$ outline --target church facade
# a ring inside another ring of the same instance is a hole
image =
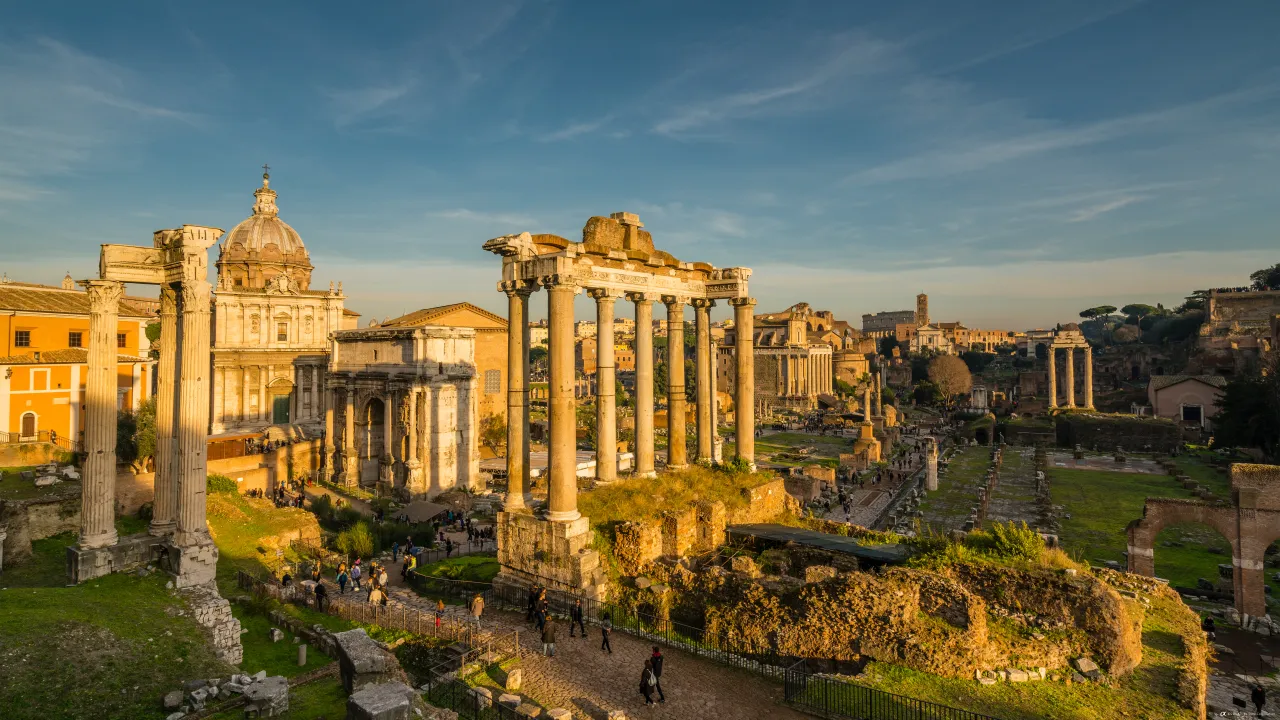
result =
[[[331,333],[354,325],[358,315],[345,310],[341,283],[326,290],[311,290],[312,265],[300,235],[279,217],[276,192],[269,187],[269,176],[264,172],[262,187],[256,190],[252,215],[223,235],[216,264],[218,276],[213,312],[211,434],[261,430],[272,425],[304,425],[318,432],[325,418],[324,394],[328,371]]]

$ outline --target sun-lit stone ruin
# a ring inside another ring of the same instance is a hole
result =
[[[478,432],[475,397],[479,389],[475,360],[476,333],[473,329],[432,326],[384,327],[340,331],[333,334],[333,357],[328,387],[331,397],[325,419],[325,438],[339,438],[336,482],[348,486],[377,487],[381,494],[408,499],[430,498],[455,487],[478,490],[479,468]]]
[[[1047,347],[1049,408],[1058,408],[1058,398],[1056,360],[1058,350],[1065,350],[1064,378],[1065,394],[1065,408],[1077,408],[1077,396],[1075,380],[1075,349],[1083,350],[1083,403],[1079,407],[1093,410],[1092,347],[1085,339],[1076,323],[1069,323],[1055,333]]]
[[[615,304],[623,296],[633,303],[636,326],[636,473],[643,476],[655,474],[652,311],[655,301],[666,305],[669,337],[683,334],[686,304],[694,306],[696,331],[696,461],[709,461],[713,455],[712,360],[709,311],[717,300],[727,300],[734,308],[738,344],[735,395],[737,457],[748,463],[754,463],[754,377],[752,335],[754,300],[748,296],[749,268],[717,268],[702,262],[682,262],[655,247],[636,214],[618,213],[588,219],[580,243],[553,235],[524,233],[496,238],[485,243],[485,249],[503,257],[501,289],[509,298],[509,363],[507,463],[508,487],[504,510],[498,517],[499,560],[504,568],[497,581],[522,585],[536,582],[600,598],[607,588],[597,552],[590,548],[589,520],[578,513],[575,449],[574,338],[573,299],[582,290],[596,300],[598,410],[597,476],[606,482],[617,476],[614,344]],[[534,514],[529,494],[528,415],[529,346],[527,324],[529,296],[541,287],[547,290],[549,309],[549,498],[545,516]],[[683,344],[668,343],[668,448],[665,466],[672,470],[687,466]]]

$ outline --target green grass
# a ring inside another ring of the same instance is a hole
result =
[[[269,631],[272,626],[267,616],[255,613],[240,605],[233,605],[233,613],[240,621],[245,632],[241,637],[244,650],[244,659],[241,665],[244,672],[251,674],[264,669],[269,676],[282,675],[286,677],[292,677],[328,664],[332,660],[314,647],[307,647],[307,665],[300,667],[297,663],[297,653],[298,645],[293,642],[293,636],[284,627],[285,638],[278,642],[272,642],[269,637]]]
[[[1063,547],[1074,556],[1094,564],[1101,564],[1110,559],[1124,564],[1123,552],[1127,549],[1126,526],[1133,520],[1141,518],[1143,506],[1147,497],[1192,498],[1192,493],[1182,488],[1172,476],[1148,474],[1050,468],[1051,490],[1054,503],[1063,505],[1071,518],[1062,520],[1059,537]],[[1176,586],[1195,587],[1197,578],[1204,578],[1217,582],[1217,564],[1231,562],[1230,546],[1224,537],[1208,526],[1191,523],[1167,526],[1156,538],[1155,549],[1156,574]],[[1184,469],[1224,498],[1227,481],[1224,474],[1198,461],[1189,461]],[[1268,575],[1268,583],[1280,588],[1280,584]]]
[[[238,592],[235,584],[236,570],[242,570],[257,575],[277,570],[284,561],[297,559],[294,553],[286,547],[280,547],[284,555],[276,556],[276,547],[268,547],[262,539],[279,535],[316,523],[315,516],[305,510],[294,508],[278,508],[268,499],[248,498],[234,493],[209,493],[207,503],[207,516],[211,533],[219,549],[218,584],[223,595],[230,597]]]
[[[755,444],[757,460],[766,460],[775,464],[793,466],[818,463],[832,465],[838,462],[838,454],[851,452],[854,440],[850,438],[817,435],[801,432],[779,432],[757,438]],[[802,447],[813,447],[814,451],[803,459],[791,458],[770,458],[778,453],[788,453]]]
[[[58,718],[164,718],[159,698],[187,678],[223,676],[232,670],[215,658],[200,627],[192,620],[180,598],[164,588],[166,578],[158,574],[143,578],[127,575],[112,575],[74,587],[17,587],[7,570],[3,582],[9,588],[0,592],[0,707],[6,720]]]
[[[990,465],[990,449],[982,447],[964,447],[952,456],[944,472],[940,472],[938,490],[930,492],[919,507],[924,513],[924,522],[939,531],[960,528],[969,516],[971,507],[977,502],[978,490],[986,486],[986,473]]]
[[[600,528],[620,522],[658,517],[663,511],[676,508],[688,508],[698,501],[723,501],[727,509],[744,506],[746,502],[742,490],[758,486],[775,478],[768,472],[730,474],[700,467],[691,467],[685,470],[662,473],[656,478],[637,478],[624,480],[590,490],[578,492],[578,506],[581,513],[589,517],[593,526]],[[611,542],[613,534],[610,530],[607,534]]]
[[[34,483],[21,477],[20,473],[24,471],[33,470],[34,466],[5,468],[0,476],[0,500],[20,500],[54,496],[64,493],[71,486],[80,484],[73,481],[65,481],[48,487],[36,487]]]
[[[347,696],[338,677],[325,677],[303,685],[290,689],[289,720],[341,720],[346,717]],[[241,720],[244,716],[244,707],[240,707],[210,716],[209,720]]]
[[[444,560],[419,567],[416,571],[422,575],[447,578],[475,582],[491,582],[502,568],[493,553],[467,555]]]

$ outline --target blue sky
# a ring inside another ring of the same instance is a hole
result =
[[[477,2],[353,3],[8,3],[0,12],[0,270],[15,278],[49,282],[94,273],[99,242],[147,243],[153,230],[191,222],[229,228],[248,215],[263,162],[269,162],[283,217],[301,233],[317,266],[316,283],[344,279],[350,305],[370,318],[463,299],[502,312],[496,258],[479,250],[485,238],[525,230],[577,237],[587,216],[623,210],[639,213],[660,247],[683,259],[750,267],[762,310],[804,300],[854,321],[864,312],[912,307],[916,292],[929,291],[933,316],[979,327],[1032,328],[1070,319],[1082,307],[1138,301],[1176,303],[1192,288],[1245,283],[1248,271],[1277,262],[1276,190],[1280,172],[1280,7],[1271,1],[1010,2],[489,2]]]

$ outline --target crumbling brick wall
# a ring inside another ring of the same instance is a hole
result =
[[[641,521],[621,523],[615,531],[614,555],[622,573],[629,576],[643,573],[646,567],[662,555],[662,529],[657,523]]]
[[[696,523],[698,518],[694,507],[675,510],[670,510],[664,513],[661,521],[662,531],[662,553],[667,556],[674,557],[684,557],[695,544],[697,538]]]

